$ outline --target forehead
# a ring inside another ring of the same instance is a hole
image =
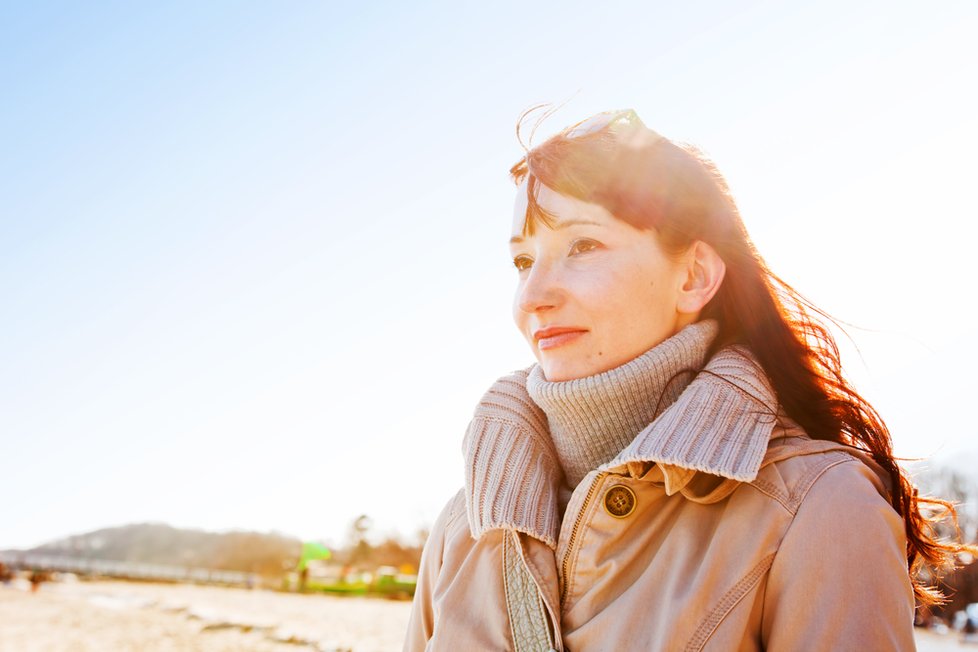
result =
[[[569,220],[582,220],[604,224],[611,224],[617,221],[611,213],[602,206],[561,194],[537,182],[535,187],[537,204],[553,216],[558,223]],[[513,218],[511,228],[511,237],[532,238],[532,235],[524,233],[528,205],[527,190],[527,183],[525,179],[518,187],[514,204]],[[536,219],[534,226],[537,230],[549,228]]]

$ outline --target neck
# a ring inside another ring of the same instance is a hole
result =
[[[547,382],[539,365],[532,367],[526,382],[527,393],[546,415],[556,452],[568,483],[572,487],[576,486],[589,471],[613,459],[647,426],[676,400],[703,366],[708,348],[718,331],[718,324],[711,319],[690,325],[638,357],[618,367],[592,376],[561,382]]]

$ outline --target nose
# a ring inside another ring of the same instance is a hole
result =
[[[552,309],[559,306],[564,296],[564,289],[560,280],[557,270],[546,266],[539,261],[533,265],[528,275],[518,289],[517,294],[517,306],[521,312],[532,313]]]

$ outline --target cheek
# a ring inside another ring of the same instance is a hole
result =
[[[605,268],[596,268],[584,270],[577,270],[569,275],[565,286],[568,294],[576,304],[585,308],[590,312],[600,313],[605,311],[610,304],[617,304],[620,300],[618,296],[623,290],[623,283],[627,283],[628,275],[621,270],[610,265]]]
[[[675,309],[675,301],[668,276],[663,270],[641,265],[634,265],[608,277],[599,287],[593,287],[589,293],[593,298],[595,308],[605,320],[615,322],[617,328],[622,336],[644,338],[651,332],[656,332],[667,325],[666,323]]]
[[[640,269],[628,268],[608,270],[602,274],[596,274],[582,280],[576,293],[581,303],[590,307],[592,312],[605,318],[614,317],[623,318],[640,306],[647,304],[654,291],[643,278]]]

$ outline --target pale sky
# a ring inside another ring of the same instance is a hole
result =
[[[514,191],[506,170],[522,155],[513,130],[520,111],[540,102],[568,103],[542,127],[537,139],[601,110],[633,107],[649,127],[670,138],[693,142],[713,157],[730,182],[752,236],[774,270],[821,306],[849,324],[862,356],[844,344],[846,367],[890,425],[899,455],[978,460],[971,400],[978,315],[973,289],[978,133],[978,3],[960,2],[699,2],[561,3],[548,10],[521,3],[241,3],[34,3],[0,8],[0,489],[0,548],[28,546],[101,527],[153,520],[196,528],[273,530],[340,543],[351,519],[366,512],[381,532],[411,532],[430,521],[462,483],[461,440],[473,407],[495,378],[534,361],[509,316],[516,276],[507,248]]]

